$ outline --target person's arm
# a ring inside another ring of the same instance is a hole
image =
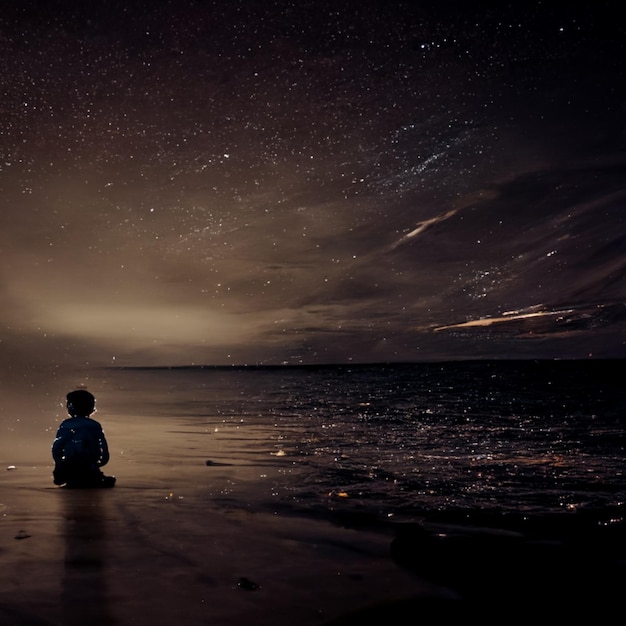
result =
[[[101,467],[107,464],[110,458],[107,441],[103,431],[100,429],[99,441],[101,453],[100,458],[98,464]]]
[[[52,447],[52,455],[53,459],[57,464],[61,462],[63,455],[65,444],[67,437],[67,433],[68,429],[64,429],[62,425],[57,431],[56,436],[53,442]]]

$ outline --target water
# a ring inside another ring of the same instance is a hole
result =
[[[315,367],[125,369],[105,371],[104,392],[98,399],[109,411],[133,411],[139,421],[178,424],[190,443],[203,432],[216,430],[233,439],[236,462],[256,467],[271,480],[259,480],[256,505],[286,511],[328,512],[334,510],[367,513],[380,518],[411,516],[454,509],[491,510],[537,513],[611,507],[623,503],[626,497],[624,470],[626,435],[624,413],[626,398],[617,374],[624,369],[622,361],[507,361]],[[203,448],[210,459],[211,446]]]

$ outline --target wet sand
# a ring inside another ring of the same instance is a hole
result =
[[[276,459],[253,461],[245,440],[260,433],[231,426],[210,434],[203,425],[142,422],[119,416],[107,419],[105,427],[113,455],[107,471],[118,476],[116,488],[101,490],[69,490],[52,485],[49,440],[42,439],[22,448],[4,449],[0,477],[0,626],[157,625],[353,626],[374,622],[389,624],[454,624],[470,618],[493,624],[578,618],[582,615],[609,620],[621,606],[626,575],[624,511],[620,508],[606,514],[540,520],[531,523],[523,516],[513,520],[478,515],[474,520],[455,512],[428,520],[426,524],[390,523],[355,523],[355,519],[319,519],[260,508],[258,493],[263,481],[280,481],[281,466]]]
[[[205,472],[221,483],[237,484],[240,476],[247,486],[249,467],[223,464],[176,471],[167,467],[167,480],[157,468],[153,480],[146,474],[144,465],[117,462],[117,487],[105,490],[70,490],[53,486],[50,465],[19,464],[13,469],[2,468],[0,483],[0,560],[4,577],[0,593],[0,625],[7,626],[64,625],[218,624],[289,625],[326,624],[349,613],[377,605],[392,605],[410,598],[445,597],[447,592],[398,566],[390,557],[390,533],[350,529],[326,521],[283,516],[213,501],[190,482],[190,473]]]

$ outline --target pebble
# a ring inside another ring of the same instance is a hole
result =
[[[241,577],[238,582],[238,587],[246,590],[253,591],[258,590],[261,586],[245,577]]]
[[[25,531],[24,530],[20,530],[15,536],[14,538],[18,540],[26,539],[31,537],[32,536]]]

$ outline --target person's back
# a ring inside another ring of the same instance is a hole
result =
[[[109,463],[108,445],[100,424],[89,417],[95,410],[95,398],[87,390],[81,389],[67,394],[67,407],[70,417],[61,423],[52,446],[52,455],[55,462],[53,477],[55,484],[70,487],[112,487],[115,483],[115,477],[106,477],[99,468]]]

